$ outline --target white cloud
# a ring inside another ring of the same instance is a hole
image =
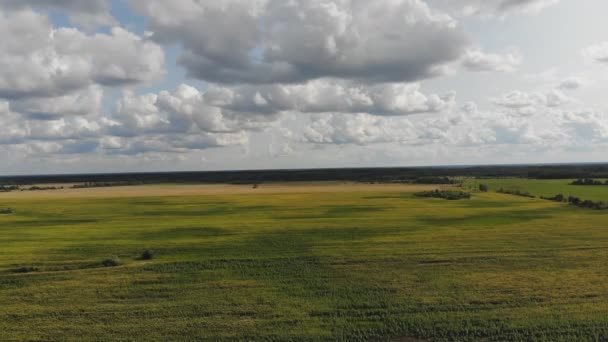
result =
[[[533,106],[557,107],[574,101],[555,88],[549,91],[529,93],[516,90],[502,95],[501,97],[492,99],[493,103],[499,106],[518,110],[523,114],[532,114],[536,111]]]
[[[517,52],[512,52],[504,55],[483,53],[481,50],[469,50],[464,56],[462,60],[462,64],[467,70],[471,71],[488,72],[486,71],[509,72],[514,71],[522,64],[522,56]]]
[[[202,149],[216,147],[242,145],[248,142],[248,131],[255,130],[267,126],[267,121],[258,122],[259,117],[253,116],[243,113],[228,111],[207,102],[204,93],[193,87],[183,84],[173,91],[162,91],[157,94],[149,94],[138,96],[128,91],[118,100],[111,118],[106,120],[107,134],[113,138],[105,138],[103,145],[114,153],[135,154],[151,152],[182,152],[192,149]],[[272,114],[270,118],[277,119]]]
[[[569,77],[564,79],[559,83],[558,88],[564,90],[571,90],[578,89],[585,85],[586,84],[586,80],[580,77]]]
[[[164,53],[161,47],[121,28],[113,28],[111,34],[100,34],[88,35],[75,29],[65,28],[53,29],[45,16],[27,10],[8,13],[0,11],[0,39],[3,43],[2,52],[0,56],[0,97],[11,98],[63,96],[77,90],[88,88],[91,84],[112,85],[125,85],[152,82],[164,74]]]
[[[581,109],[573,111],[567,111],[562,114],[560,123],[569,135],[573,137],[572,142],[575,143],[604,141],[608,140],[608,114],[591,109]]]
[[[603,42],[590,46],[586,48],[582,51],[584,57],[590,60],[597,62],[604,63],[608,63],[608,42]]]
[[[131,0],[132,7],[148,18],[148,26],[158,41],[182,43],[185,49],[178,62],[187,69],[189,75],[200,79],[223,83],[244,82],[255,83],[298,82],[325,77],[379,81],[414,81],[442,74],[444,64],[457,60],[468,45],[468,39],[451,17],[434,12],[421,0],[392,0],[372,1],[338,0],[286,1],[281,0],[251,1],[223,0],[219,1],[165,0],[140,1]]]
[[[459,16],[467,16],[478,15],[484,17],[501,17],[510,14],[523,14],[528,15],[537,14],[543,10],[559,3],[561,0],[436,0],[431,1],[439,7]]]
[[[4,0],[0,3],[0,7],[9,10],[21,10],[31,8],[44,11],[55,10],[67,13],[70,19],[75,24],[87,28],[92,28],[96,26],[106,26],[115,25],[116,21],[110,13],[110,4],[105,0]]]
[[[91,86],[81,91],[76,91],[66,95],[54,97],[32,98],[27,98],[11,101],[12,108],[16,111],[24,114],[31,118],[47,120],[50,119],[57,119],[66,116],[76,116],[99,115],[101,111],[103,93],[103,89],[98,86]]]
[[[282,84],[234,87],[212,86],[204,96],[208,103],[234,111],[257,113],[273,113],[285,111],[294,111],[304,113],[321,113],[325,112],[346,113],[365,113],[375,115],[397,116],[424,113],[436,113],[448,108],[454,103],[454,93],[449,93],[442,96],[434,94],[428,95],[422,94],[419,83],[386,83],[373,85],[322,79],[295,85],[286,85]]]
[[[404,141],[412,134],[409,122],[402,119],[398,120],[372,116],[367,114],[357,114],[353,115],[339,114],[322,114],[313,116],[311,124],[304,132],[303,137],[306,142],[317,144],[336,144],[341,145],[346,144],[367,145],[371,144]]]

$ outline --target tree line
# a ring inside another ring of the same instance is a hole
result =
[[[143,182],[139,181],[125,181],[123,182],[86,182],[82,184],[76,184],[72,186],[73,189],[94,188],[105,187],[126,186],[140,185],[144,184]]]
[[[450,200],[470,199],[471,197],[470,193],[460,191],[450,190],[434,190],[430,191],[426,191],[415,193],[415,196],[419,197],[440,198]]]
[[[605,185],[608,185],[608,180],[604,181],[597,180],[590,178],[580,178],[568,184],[571,185],[591,186]]]
[[[0,192],[8,192],[15,191],[19,190],[19,186],[15,185],[0,185]]]
[[[517,189],[512,190],[500,188],[500,189],[497,190],[497,193],[512,195],[530,198],[534,198],[536,197],[528,192],[522,191],[521,191]]]
[[[566,202],[572,205],[583,208],[599,210],[604,210],[608,209],[608,203],[601,201],[583,200],[579,198],[574,196],[570,196],[566,197],[562,194],[557,195],[552,197],[541,197],[541,199],[553,201],[558,202]]]

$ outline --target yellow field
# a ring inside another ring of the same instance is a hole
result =
[[[53,341],[61,340],[264,341],[367,341],[371,340],[504,341],[606,341],[608,337],[608,216],[605,212],[582,209],[562,203],[491,193],[473,193],[472,199],[452,201],[416,197],[413,192],[435,188],[427,186],[327,183],[301,183],[297,184],[263,184],[257,189],[243,185],[166,185],[57,190],[0,194],[0,208],[14,208],[14,214],[0,215],[0,340]],[[141,260],[144,250],[153,250],[153,260]]]
[[[226,195],[231,194],[268,194],[291,193],[324,193],[347,192],[415,192],[438,188],[437,186],[427,185],[385,184],[374,184],[339,182],[295,182],[291,183],[275,183],[261,184],[255,189],[250,185],[213,184],[175,185],[171,184],[163,185],[144,185],[70,189],[71,184],[42,184],[38,186],[64,186],[64,189],[37,191],[20,191],[4,193],[0,193],[0,199],[53,199],[86,198],[139,197],[176,196]]]

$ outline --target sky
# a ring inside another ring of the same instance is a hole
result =
[[[608,97],[606,93],[608,77],[608,2],[602,0],[91,0],[1,0],[0,11],[0,175],[70,173],[407,166],[530,163],[608,162]]]

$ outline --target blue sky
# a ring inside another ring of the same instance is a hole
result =
[[[73,0],[8,0],[0,4],[0,83],[0,155],[6,162],[0,166],[0,174],[244,169],[559,162],[603,162],[608,141],[608,99],[603,95],[608,74],[608,26],[603,17],[608,10],[608,3],[598,0],[583,3],[571,0],[383,0],[371,2],[355,0],[319,0],[286,2],[270,0],[173,0],[94,0],[85,2]]]

